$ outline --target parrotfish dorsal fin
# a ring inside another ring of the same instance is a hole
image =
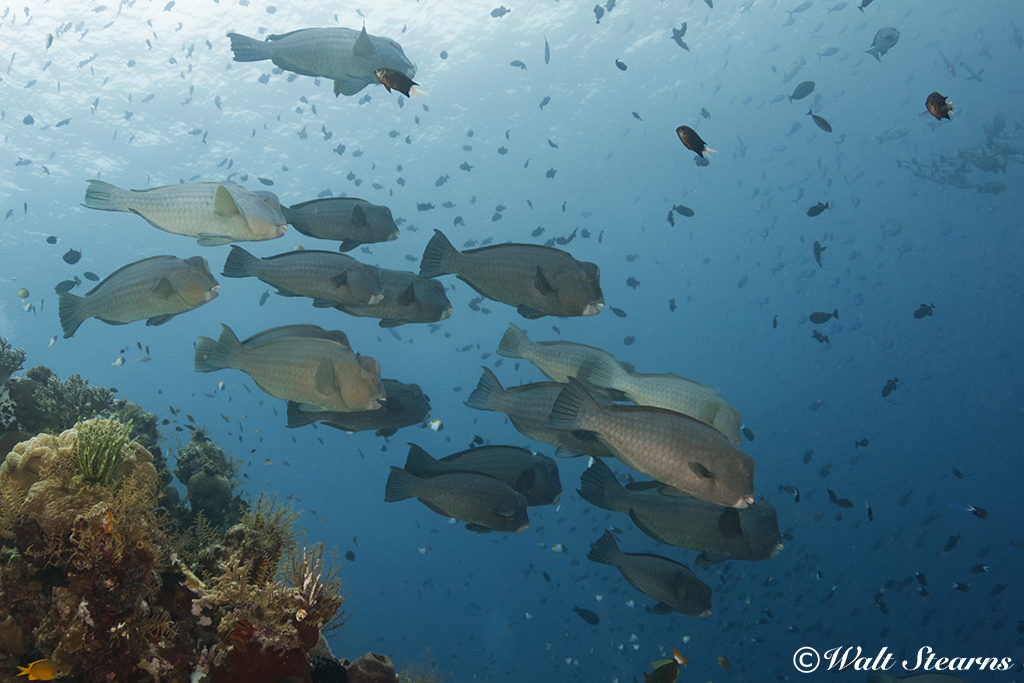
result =
[[[360,33],[353,46],[353,54],[360,57],[371,58],[375,56],[377,52],[370,39],[364,25]]]

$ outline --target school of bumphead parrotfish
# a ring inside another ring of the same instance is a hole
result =
[[[298,192],[294,189],[250,190],[238,183],[254,180],[269,188],[276,184],[269,178],[235,171],[228,175],[230,160],[221,181],[197,181],[201,176],[151,188],[147,168],[121,169],[120,187],[105,180],[108,167],[99,163],[95,171],[74,176],[85,185],[81,206],[96,212],[136,214],[132,217],[82,212],[147,232],[141,220],[166,234],[184,237],[203,254],[182,258],[167,254],[150,255],[114,269],[105,277],[86,270],[82,276],[95,285],[84,296],[72,293],[82,281],[77,275],[57,283],[58,317],[64,339],[74,337],[90,317],[112,326],[144,321],[146,326],[160,326],[209,303],[233,288],[257,287],[265,293],[247,307],[245,325],[225,317],[178,340],[193,343],[189,371],[226,378],[228,369],[245,374],[265,395],[282,401],[283,413],[273,410],[287,430],[316,429],[320,424],[347,433],[368,432],[385,443],[401,431],[419,427],[426,438],[445,427],[440,419],[432,419],[430,394],[438,389],[421,380],[413,384],[403,370],[407,365],[373,350],[342,322],[334,323],[348,332],[307,322],[267,327],[259,312],[270,297],[304,321],[325,313],[353,325],[372,326],[373,332],[412,344],[400,335],[418,326],[431,332],[466,329],[479,321],[460,317],[452,303],[460,295],[475,296],[468,305],[473,312],[491,313],[491,304],[510,320],[496,346],[477,337],[457,351],[479,351],[483,360],[495,356],[491,366],[484,366],[475,387],[458,397],[457,410],[484,430],[509,425],[554,457],[511,443],[494,443],[477,435],[464,451],[437,453],[434,445],[409,442],[403,466],[380,467],[380,480],[370,484],[388,511],[437,519],[410,502],[413,498],[452,527],[439,532],[468,538],[473,543],[513,542],[531,529],[531,518],[545,520],[546,506],[558,511],[564,502],[560,467],[572,463],[583,469],[577,481],[566,482],[586,504],[606,521],[602,531],[596,523],[580,558],[601,581],[611,581],[628,599],[628,608],[645,601],[647,614],[684,616],[688,625],[713,624],[714,601],[755,601],[759,596],[732,594],[742,580],[762,567],[775,567],[796,526],[779,525],[779,516],[806,514],[809,500],[819,505],[814,523],[833,513],[837,521],[854,508],[864,517],[863,509],[842,481],[823,489],[828,498],[794,478],[804,492],[786,481],[777,485],[787,504],[805,502],[797,512],[765,500],[765,478],[780,465],[750,448],[760,462],[742,449],[756,438],[737,405],[749,413],[750,405],[725,388],[722,393],[693,379],[668,372],[672,369],[718,386],[716,376],[729,370],[690,356],[670,368],[640,352],[635,355],[594,346],[585,329],[607,329],[615,320],[630,317],[625,347],[635,344],[644,326],[662,333],[652,315],[641,316],[617,299],[622,293],[644,295],[654,291],[653,276],[640,271],[620,279],[610,277],[612,257],[622,256],[608,249],[604,230],[571,225],[554,237],[541,224],[528,235],[490,237],[471,231],[472,214],[463,207],[446,215],[452,224],[442,230],[433,225],[414,237],[417,228],[401,217],[398,204],[373,203],[398,191],[368,180],[362,196],[333,196],[333,190]],[[360,116],[372,97],[363,90],[391,95],[388,101],[399,108],[415,105],[430,111],[421,101],[438,82],[422,71],[395,38],[369,34],[365,21],[360,28],[278,26],[244,34],[232,31],[206,42],[211,51],[220,48],[228,64],[222,77],[240,87],[268,86],[272,75],[326,86],[321,95],[337,106],[340,97],[352,98],[345,116]],[[848,99],[839,107],[832,106],[845,91],[842,84],[811,72],[841,60],[860,60],[854,68],[888,69],[922,39],[919,30],[894,18],[875,21],[873,0],[832,3],[827,15],[846,10],[862,21],[856,46],[844,55],[834,46],[813,48],[819,62],[809,64],[803,54],[795,54],[769,68],[785,90],[764,102],[758,117],[768,117],[771,104],[783,108],[796,103],[790,132],[780,131],[777,142],[783,146],[798,133],[837,147],[847,140],[843,118],[849,118]],[[1024,163],[1024,155],[1016,146],[1021,136],[1021,123],[1012,128],[999,113],[984,130],[985,147],[966,147],[951,155],[939,150],[931,160],[924,145],[911,160],[896,160],[896,167],[945,187],[972,188],[969,194],[998,195],[1013,185],[1009,179],[978,182],[974,173],[1006,174],[1009,162]],[[688,170],[706,173],[724,168],[731,152],[733,162],[749,160],[743,132],[723,131],[720,112],[709,103],[691,102],[689,113],[675,115],[671,126],[657,125],[659,151],[680,157],[686,153]],[[865,255],[858,251],[843,255],[842,239],[832,232],[842,221],[843,203],[833,192],[833,178],[818,159],[818,168],[828,183],[805,194],[802,184],[795,200],[794,223],[824,227],[823,233],[800,240],[808,269],[799,276],[801,292],[822,282],[814,279],[846,255],[851,263]],[[800,313],[800,343],[816,352],[838,347],[841,336],[860,327],[865,315],[852,309],[837,276],[827,291],[822,287]],[[962,113],[963,93],[954,91],[956,110],[943,85],[915,80],[907,74],[907,101],[924,107],[919,119],[939,133],[948,132]],[[672,17],[659,38],[673,54],[698,64],[703,28],[695,17]],[[665,197],[655,212],[660,229],[681,227],[708,207],[707,198],[691,187],[681,194],[684,199]],[[543,35],[543,66],[540,62],[540,35],[533,54],[508,54],[494,61],[494,69],[509,78],[533,79],[552,62],[552,46]],[[898,405],[912,391],[915,378],[906,368],[890,366],[871,377],[872,400]],[[922,327],[942,322],[950,306],[943,294],[919,291],[908,302],[939,301],[906,308],[904,324]],[[629,78],[650,68],[638,48],[643,39],[606,56],[607,78]],[[863,145],[875,140],[869,152],[882,156],[914,131],[905,114],[857,141]],[[675,683],[688,660],[675,648],[660,647],[662,658],[652,663],[653,672],[642,674],[647,683]],[[926,601],[930,596],[924,574],[870,586],[875,595],[868,608],[890,615],[882,592],[911,589]],[[994,71],[974,70],[955,49],[945,46],[938,69],[979,84]],[[659,238],[643,232],[650,226],[638,219],[635,225],[600,224],[610,232],[636,230],[635,240],[655,252],[643,266],[665,265],[656,259]],[[472,157],[457,167],[458,159],[437,176],[412,178],[440,188],[473,172]],[[612,0],[584,11],[586,23],[606,29],[623,13]],[[562,107],[557,90],[538,90],[529,105],[529,114],[546,116]],[[408,205],[428,220],[457,206],[449,198],[430,196]],[[690,566],[665,555],[643,552],[634,541],[648,541],[697,553]],[[258,251],[274,245],[240,245],[245,242],[271,242],[290,233],[307,239],[306,244],[268,255]],[[385,251],[390,243],[414,246],[414,252],[384,265],[369,262],[376,248]],[[823,577],[812,548],[803,545],[795,554],[791,543],[788,555],[800,555],[794,570]],[[574,331],[561,338],[526,325],[576,317]],[[899,679],[873,671],[867,680],[881,683],[895,680],[968,682],[954,675],[927,674]],[[521,167],[535,174],[537,183],[553,182],[560,168],[526,158]],[[791,9],[776,8],[788,26],[817,9],[814,0],[804,0]],[[638,97],[620,117],[641,122],[647,117],[646,137],[653,115]],[[506,24],[525,14],[524,9],[501,6],[490,11],[490,22]],[[685,295],[672,291],[659,299],[661,310],[680,317]],[[756,579],[764,590],[762,598],[788,599],[774,575]],[[566,132],[553,127],[545,145],[542,137],[539,146],[546,153],[567,147]],[[515,144],[515,129],[500,123],[505,139],[496,134],[497,155],[504,158]],[[870,441],[855,433],[853,461],[880,448],[875,433]],[[61,675],[41,661],[22,672],[32,680],[51,680]],[[826,394],[800,397],[800,410],[827,412]],[[499,198],[490,222],[509,221],[511,199]],[[882,226],[881,240],[895,240],[904,227],[893,217]],[[648,539],[636,535],[632,542],[606,520],[625,520]],[[572,610],[587,626],[597,626],[603,617],[578,605]],[[781,307],[764,315],[764,329],[769,335],[780,326]],[[975,505],[948,504],[981,520],[989,519],[988,511]],[[300,165],[312,162],[286,149],[274,163]],[[454,45],[439,52],[444,68],[459,68]],[[815,481],[833,476],[833,462],[818,458]],[[760,247],[776,225],[749,231],[750,242]],[[546,381],[520,383],[520,366],[540,372]],[[764,273],[788,273],[780,249]],[[736,8],[725,8],[740,18],[753,10],[755,0],[739,1]],[[387,133],[396,145],[413,145],[412,138],[396,128]],[[34,310],[29,289],[19,286],[16,293],[28,312]],[[64,264],[75,265],[82,257],[82,250],[72,248],[62,255]],[[333,161],[347,150],[335,137],[327,156]],[[952,534],[939,556],[951,554],[963,537]],[[1016,49],[1024,50],[1024,33],[1011,21]],[[760,195],[758,213],[772,204],[774,189]],[[207,145],[207,132],[195,126],[186,134]],[[472,151],[474,130],[464,128],[463,151]],[[821,619],[804,633],[832,633]],[[397,155],[392,161],[400,175],[411,161]],[[318,111],[303,95],[295,111]],[[580,243],[594,237],[587,245],[606,244],[606,252],[586,250]],[[867,527],[875,521],[876,510],[865,500]],[[971,592],[968,582],[954,582],[954,594]],[[399,31],[392,25],[374,27],[370,29],[397,36]],[[966,570],[973,574],[987,574],[989,565],[977,564]],[[723,654],[716,661],[725,673],[734,666]],[[318,134],[305,126],[296,134],[301,141]],[[444,375],[449,359],[429,357]],[[819,602],[825,608],[837,590],[834,586]],[[824,22],[810,34],[811,40],[823,38]],[[325,123],[321,130],[324,144],[334,136]],[[73,23],[59,27],[57,37],[73,32]],[[816,453],[808,448],[803,457],[804,466],[811,463]],[[709,10],[724,11],[714,0],[703,0]],[[34,162],[20,157],[12,165],[26,168]],[[350,172],[347,179],[359,188],[364,181]],[[914,249],[908,241],[899,247],[900,256]],[[883,539],[896,542],[904,530],[900,529]],[[72,117],[57,122],[54,129],[72,125]],[[927,610],[922,626],[942,607]],[[27,127],[37,124],[28,114],[20,122]],[[594,135],[586,143],[597,148],[602,140]],[[991,594],[996,597],[1007,585],[997,583]],[[953,467],[955,479],[972,476]],[[768,625],[772,612],[763,607],[768,616],[755,623]],[[554,553],[567,552],[561,543],[549,548]],[[749,280],[745,273],[736,285],[742,290]],[[737,659],[737,672],[747,675],[746,667]],[[46,36],[46,50],[54,44],[54,34]],[[769,150],[773,162],[784,147]],[[407,178],[397,175],[396,185],[404,188]],[[913,490],[897,503],[905,508]],[[122,354],[113,364],[116,369],[126,362]],[[726,626],[741,629],[745,625],[729,620]],[[151,361],[148,345],[140,362]],[[668,84],[677,77],[665,67]],[[132,122],[133,111],[125,111],[124,121]],[[93,60],[85,59],[77,67],[83,70]],[[762,308],[770,303],[767,296],[757,302]],[[86,334],[100,326],[87,322]],[[739,644],[761,642],[758,635]],[[776,680],[789,680],[780,668]],[[1024,633],[1024,621],[1020,621],[1016,633]],[[560,43],[552,36],[557,58]],[[575,667],[580,663],[569,658],[565,664]],[[640,254],[626,254],[631,264]],[[269,6],[266,14],[274,15],[278,8]],[[808,162],[804,175],[815,173]],[[760,432],[762,443],[773,437]],[[363,152],[357,149],[349,155],[358,158]],[[786,635],[799,633],[793,624]],[[680,269],[678,279],[691,277]],[[766,490],[774,493],[776,478]],[[56,235],[45,241],[56,246]],[[781,47],[766,47],[768,55]],[[741,342],[732,349],[742,354]],[[684,241],[678,232],[670,239]],[[562,214],[567,206],[560,195]],[[100,98],[91,106],[94,115]],[[763,191],[758,186],[750,199]],[[648,168],[660,173],[652,161]],[[214,104],[221,111],[219,95]],[[862,518],[850,524],[856,529]]]

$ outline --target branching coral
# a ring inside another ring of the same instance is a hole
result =
[[[12,374],[22,369],[26,356],[25,352],[20,349],[15,349],[4,339],[0,337],[0,385],[5,384]]]

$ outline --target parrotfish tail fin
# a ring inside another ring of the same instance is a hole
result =
[[[121,209],[115,206],[111,197],[111,192],[117,190],[117,187],[109,183],[102,181],[93,179],[88,181],[88,184],[83,205],[89,208],[108,211],[120,211]]]
[[[73,336],[78,328],[88,316],[84,316],[81,311],[80,303],[83,299],[67,292],[57,292],[59,304],[59,316],[61,325],[64,332],[64,338],[69,338]]]
[[[576,378],[570,376],[568,385],[561,391],[556,399],[551,412],[548,426],[553,429],[566,430],[576,430],[580,428],[578,424],[579,414],[589,405],[597,405],[593,398]]]
[[[873,48],[866,51],[865,52],[865,53],[873,55],[880,63],[880,56],[878,50],[877,50]]]
[[[271,42],[261,41],[236,33],[228,33],[227,36],[230,40],[230,45],[231,49],[234,54],[234,61],[243,62],[259,61],[271,58],[273,46]]]
[[[224,266],[222,274],[224,277],[237,278],[248,277],[253,275],[261,260],[237,245],[232,245]]]
[[[413,489],[415,482],[415,477],[404,470],[395,466],[391,466],[391,471],[386,483],[385,494],[385,502],[396,502],[414,497]]]
[[[445,265],[446,259],[459,254],[444,234],[436,229],[435,233],[428,243],[421,260],[420,277],[431,278],[449,273]]]
[[[839,309],[835,309],[833,313],[833,317],[836,319],[839,319],[838,310]]]
[[[511,322],[501,341],[497,350],[497,354],[504,357],[517,358],[523,358],[523,354],[525,347],[531,343],[524,331]]]
[[[207,337],[198,337],[195,353],[195,372],[210,372],[231,367],[231,356],[236,349],[241,347],[239,340],[233,331],[226,325],[222,325],[222,332],[219,339],[215,341]]]
[[[495,410],[491,406],[490,400],[492,395],[504,393],[504,389],[495,374],[489,368],[483,367],[483,374],[480,379],[477,386],[473,391],[465,403],[468,407],[480,410]]]
[[[448,472],[448,468],[428,454],[424,449],[413,443],[409,443],[410,448],[404,470],[409,474],[419,478],[431,478]]]
[[[614,566],[621,552],[618,547],[615,540],[610,531],[606,530],[600,539],[594,543],[587,557],[592,561],[599,563],[608,564]]]
[[[602,357],[590,368],[590,372],[587,380],[595,386],[605,389],[617,389],[619,382],[616,381],[616,377],[621,374],[625,374],[625,369],[613,359],[606,357]]]
[[[315,422],[315,418],[311,417],[310,414],[302,410],[297,402],[293,401],[288,401],[286,414],[287,418],[287,428],[298,428]],[[200,339],[206,339],[205,337]]]
[[[611,468],[600,459],[595,459],[593,464],[581,475],[581,488],[577,491],[585,501],[603,509],[615,509],[614,499],[622,494],[625,490],[616,478]]]

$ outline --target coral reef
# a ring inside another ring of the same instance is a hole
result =
[[[402,671],[397,674],[397,683],[442,683],[450,679],[451,675],[442,675],[438,670],[436,666],[431,660],[429,647],[424,650],[423,658],[416,665],[410,665],[407,661],[403,666]]]
[[[63,382],[42,365],[29,369],[21,379],[8,376],[21,369],[25,357],[0,339],[0,416],[0,678],[13,679],[16,666],[44,660],[75,682],[278,683],[312,683],[397,681],[390,659],[370,653],[350,664],[333,658],[325,636],[343,624],[343,597],[336,558],[320,544],[309,545],[292,529],[299,515],[264,495],[249,504],[235,493],[239,463],[210,441],[204,428],[192,427],[192,440],[179,450],[175,474],[187,490],[188,507],[182,502],[161,452],[156,417],[136,404],[114,398],[114,391],[93,386],[75,374]],[[412,681],[439,681],[425,662]]]

